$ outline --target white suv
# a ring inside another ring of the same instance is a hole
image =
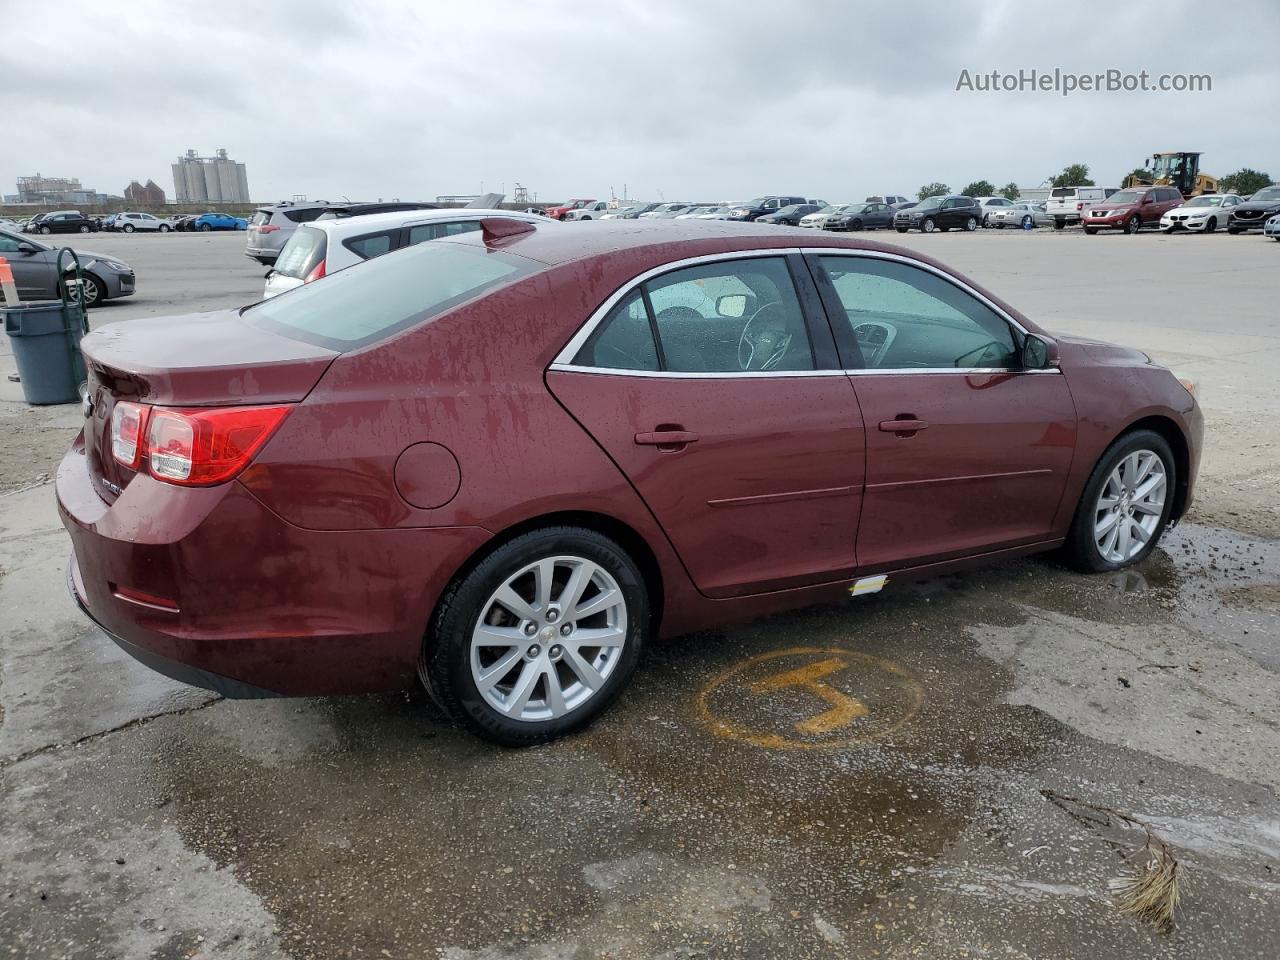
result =
[[[166,220],[161,219],[147,213],[133,212],[125,212],[115,214],[113,230],[129,233],[137,231],[169,232],[173,226]]]
[[[417,243],[481,229],[482,219],[504,219],[563,229],[563,224],[551,218],[522,212],[494,209],[453,208],[447,209],[400,211],[327,220],[321,219],[299,225],[282,248],[265,285],[264,300],[364,261]]]

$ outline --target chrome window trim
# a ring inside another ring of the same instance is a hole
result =
[[[902,374],[923,375],[956,374],[964,375],[985,374],[1062,374],[1060,367],[1029,370],[1014,368],[932,368],[834,369],[790,371],[689,372],[629,370],[621,368],[595,367],[573,364],[573,359],[597,327],[615,306],[641,284],[654,277],[683,268],[722,261],[764,257],[784,257],[789,254],[859,257],[899,262],[930,272],[972,296],[1024,335],[1033,335],[1025,327],[989,298],[968,284],[940,269],[911,257],[885,251],[831,247],[785,247],[726,252],[681,259],[652,268],[626,282],[596,309],[551,362],[549,369],[553,371],[652,378],[689,379],[732,379],[770,377],[802,377],[844,375],[857,376]]]
[[[638,372],[609,368],[575,366],[572,361],[595,330],[616,304],[642,283],[657,276],[683,268],[722,261],[766,257],[784,258],[789,254],[799,253],[798,247],[757,249],[704,255],[670,262],[651,269],[627,281],[597,308],[553,360],[552,367],[561,369],[571,367],[577,370],[594,372],[609,371],[630,374]],[[738,373],[729,373],[723,375],[736,377],[745,376],[771,375],[778,371],[745,371]],[[838,371],[795,371],[795,373],[839,373]],[[714,375],[707,373],[688,374],[697,377]],[[668,375],[667,371],[651,372],[663,375]]]

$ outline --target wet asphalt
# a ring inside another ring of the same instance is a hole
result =
[[[1268,958],[1280,955],[1280,542],[1193,523],[1172,530],[1145,564],[1119,575],[1083,577],[1040,557],[916,583],[891,583],[880,594],[651,645],[630,689],[588,732],[530,751],[496,749],[453,727],[420,695],[233,702],[159,678],[123,655],[76,614],[62,581],[67,545],[44,486],[0,498],[0,958],[444,958],[462,960],[886,957],[1113,958]],[[1173,847],[1184,871],[1182,906],[1173,929],[1161,931],[1117,913],[1106,883],[1131,867],[1137,835],[1050,803],[1046,789],[1143,818]]]

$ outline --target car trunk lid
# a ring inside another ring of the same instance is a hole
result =
[[[188,407],[258,405],[301,401],[309,392],[339,352],[281,336],[245,323],[235,310],[182,317],[150,318],[108,325],[92,333],[81,342],[88,373],[84,434],[88,465],[100,495],[110,503],[128,486],[136,471],[116,461],[111,452],[111,423],[116,402],[125,401],[159,406]]]

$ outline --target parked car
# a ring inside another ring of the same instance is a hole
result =
[[[59,298],[58,249],[20,232],[0,228],[0,256],[7,259],[12,269],[20,300],[47,300]],[[107,300],[130,296],[135,292],[136,280],[133,269],[117,257],[73,248],[79,259],[86,306],[95,306]],[[73,276],[73,271],[67,271],[70,260],[64,257],[63,268],[67,274]]]
[[[828,216],[823,224],[823,229],[831,231],[852,231],[889,228],[893,226],[896,212],[888,202],[874,201],[845,205],[843,210]]]
[[[1080,223],[1083,219],[1085,209],[1108,198],[1119,190],[1114,187],[1073,186],[1052,188],[1046,203],[1046,210],[1053,218],[1054,229],[1063,229],[1068,225]]]
[[[1280,213],[1280,185],[1272,185],[1256,192],[1245,201],[1238,205],[1230,212],[1227,227],[1228,233],[1235,234],[1264,227],[1266,220],[1272,216]]]
[[[265,280],[264,298],[270,298],[379,256],[422,242],[480,230],[483,221],[503,220],[515,223],[559,226],[560,222],[546,217],[511,211],[466,208],[407,211],[337,219],[320,219],[295,229]]]
[[[1183,196],[1177,188],[1157,186],[1140,186],[1117,191],[1106,200],[1085,210],[1082,222],[1086,233],[1091,235],[1107,229],[1122,230],[1127,233],[1134,234],[1144,227],[1159,227],[1163,214],[1183,204]]]
[[[122,212],[111,215],[108,219],[111,225],[105,225],[107,229],[129,233],[137,231],[145,231],[165,233],[170,232],[173,226],[167,221],[148,213],[136,212]]]
[[[405,690],[419,674],[444,708],[478,734],[507,745],[537,744],[586,725],[625,688],[647,642],[810,603],[842,602],[913,576],[947,573],[981,561],[1059,549],[1082,571],[1115,571],[1143,561],[1192,500],[1202,440],[1202,414],[1191,392],[1137,350],[1050,335],[1012,307],[932,260],[892,247],[815,232],[798,255],[793,235],[763,228],[723,235],[685,224],[599,226],[566,242],[556,229],[481,231],[410,247],[247,309],[104,326],[85,338],[88,419],[57,470],[56,503],[72,544],[68,580],[79,607],[127,652],[159,672],[233,697]]]
[[[220,212],[206,212],[197,216],[192,223],[192,229],[201,232],[235,230],[247,230],[249,220]]]
[[[598,202],[593,198],[585,199],[573,199],[561,205],[546,208],[546,215],[550,218],[560,220],[566,219],[568,214],[572,211],[580,209],[590,204]]]
[[[640,214],[637,219],[673,219],[691,209],[693,204],[682,202],[664,202],[647,211]]]
[[[654,202],[650,203],[633,203],[605,213],[600,219],[604,220],[619,219],[637,219],[641,214],[657,208],[660,204]]]
[[[1244,200],[1237,194],[1207,194],[1192,198],[1184,203],[1165,212],[1161,218],[1160,225],[1163,232],[1170,233],[1180,230],[1196,231],[1210,233],[1215,231],[1219,225],[1226,226],[1231,211]]]
[[[98,226],[96,221],[75,210],[59,211],[37,215],[28,226],[28,232],[48,235],[55,233],[84,233],[97,232]]]
[[[987,215],[988,226],[1000,229],[1012,226],[1022,228],[1054,224],[1054,217],[1047,212],[1044,202],[1014,201],[1008,206],[1001,206],[991,210]]]
[[[1280,215],[1270,217],[1265,223],[1264,228],[1264,236],[1280,241]]]
[[[13,219],[0,217],[0,229],[16,232],[21,232],[19,223]]]
[[[775,212],[758,217],[756,222],[778,225],[798,226],[800,221],[803,217],[816,212],[824,208],[827,204],[811,203],[792,204],[782,208]]]
[[[823,229],[829,217],[836,215],[855,205],[848,203],[838,203],[836,204],[829,204],[814,213],[808,214],[801,218],[799,226],[812,229]]]
[[[749,222],[778,211],[784,207],[796,204],[804,204],[808,201],[803,196],[781,195],[766,195],[749,201],[733,208],[730,219]]]
[[[734,219],[733,211],[742,204],[732,202],[715,206],[712,211],[700,215],[698,219],[711,220],[729,220]]]
[[[715,214],[728,208],[713,205],[700,205],[691,207],[683,213],[678,214],[674,219],[682,220],[689,219],[714,218]]]
[[[285,202],[259,208],[251,219],[247,232],[245,255],[265,265],[273,264],[292,233],[300,224],[313,222],[323,217],[337,217],[412,210],[437,209],[437,204],[406,201],[394,201],[383,203],[331,203],[327,201]]]
[[[977,229],[981,212],[974,198],[960,195],[940,195],[927,198],[911,208],[897,211],[893,223],[897,232],[904,233],[911,229],[917,229],[923,232],[946,231],[954,227],[972,231]]]
[[[566,212],[564,216],[560,219],[568,221],[587,221],[602,218],[609,210],[608,201],[596,200],[589,202],[583,206],[572,209]]]
[[[870,203],[885,203],[897,210],[902,209],[913,203],[907,197],[900,195],[885,195],[883,196],[870,196],[865,198],[863,202]]]
[[[991,215],[1000,210],[1006,210],[1012,207],[1014,202],[1003,196],[980,196],[974,198],[977,202],[981,211],[981,226],[986,227],[991,226]]]

